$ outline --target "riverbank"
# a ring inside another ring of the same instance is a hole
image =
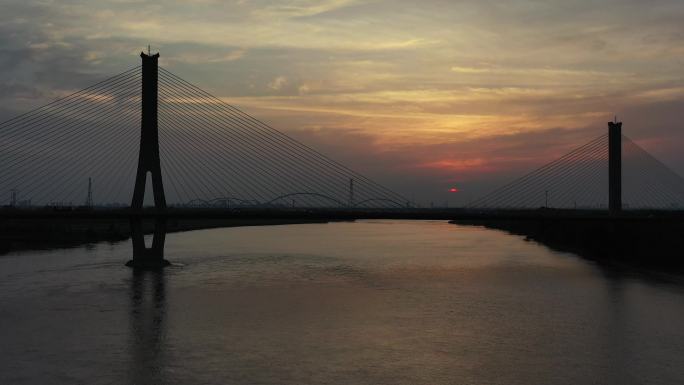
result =
[[[483,219],[453,220],[449,223],[482,226],[492,229],[504,230],[510,233],[520,235],[557,250],[571,252],[600,263],[624,264],[632,267],[684,271],[684,222],[645,217],[640,218],[607,216],[590,220],[574,217],[547,217],[523,219]]]
[[[37,250],[61,247],[73,247],[85,244],[101,242],[120,242],[131,237],[131,228],[129,219],[117,219],[77,218],[43,218],[39,221],[31,219],[11,218],[0,219],[0,255],[13,251],[26,250]],[[170,233],[213,228],[247,226],[261,226],[312,223],[326,223],[330,220],[322,219],[255,218],[224,218],[222,219],[169,219],[166,223],[166,232]],[[151,234],[154,230],[154,220],[143,220],[142,225],[143,234]]]

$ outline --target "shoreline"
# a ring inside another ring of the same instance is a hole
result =
[[[532,240],[557,251],[570,252],[600,265],[645,271],[680,273],[684,271],[684,223],[664,223],[657,220],[636,222],[607,217],[603,220],[587,221],[579,221],[572,218],[544,218],[515,220],[491,219],[452,220],[448,223],[473,226],[482,226],[489,229],[500,230],[516,235],[524,236],[526,240]]]
[[[11,219],[0,220],[0,256],[16,251],[42,250],[58,248],[70,248],[90,244],[105,242],[115,243],[131,239],[131,228],[130,221],[123,219],[115,221],[80,218],[69,219],[59,218],[44,219],[39,222],[33,220]],[[293,224],[326,223],[333,221],[329,219],[302,219],[298,220],[283,218],[232,218],[228,219],[171,219],[166,222],[166,233],[172,233],[217,228],[283,225]],[[142,220],[142,231],[145,235],[154,233],[154,220]]]

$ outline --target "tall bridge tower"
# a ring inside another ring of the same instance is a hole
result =
[[[138,165],[131,208],[135,210],[142,210],[145,192],[147,173],[151,173],[151,178],[155,209],[160,210],[166,209],[166,202],[162,180],[158,136],[158,62],[159,54],[145,54],[144,52],[140,55],[142,59],[142,91],[141,132]],[[154,235],[151,248],[145,246],[142,220],[140,216],[135,215],[130,217],[131,235],[133,250],[133,258],[126,265],[134,268],[151,269],[157,269],[171,264],[164,259],[164,248],[166,228],[166,219],[161,217],[155,218]]]
[[[616,213],[622,211],[622,158],[622,136],[621,131],[622,123],[617,121],[613,122],[609,122],[608,147],[609,167],[609,211],[612,213]]]
[[[131,205],[131,209],[142,209],[145,192],[147,173],[151,174],[155,209],[166,209],[166,201],[163,187],[160,163],[158,136],[158,62],[159,54],[145,54],[144,52],[140,55],[142,59],[142,107],[140,144],[138,165],[133,196]]]

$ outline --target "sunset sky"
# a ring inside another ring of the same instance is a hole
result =
[[[681,0],[411,1],[177,0],[156,1],[116,0],[3,0],[0,15],[0,116],[2,120],[139,64],[138,53],[149,44],[161,54],[160,65],[308,144],[397,191],[422,201],[463,203],[493,187],[550,160],[604,133],[614,115],[624,122],[624,132],[677,171],[684,172],[684,128],[681,123],[684,110],[684,4]]]

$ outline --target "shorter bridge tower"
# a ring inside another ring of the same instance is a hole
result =
[[[612,213],[619,213],[622,209],[622,136],[621,132],[622,122],[617,122],[617,118],[614,122],[608,122],[609,130],[609,185],[609,211]]]

